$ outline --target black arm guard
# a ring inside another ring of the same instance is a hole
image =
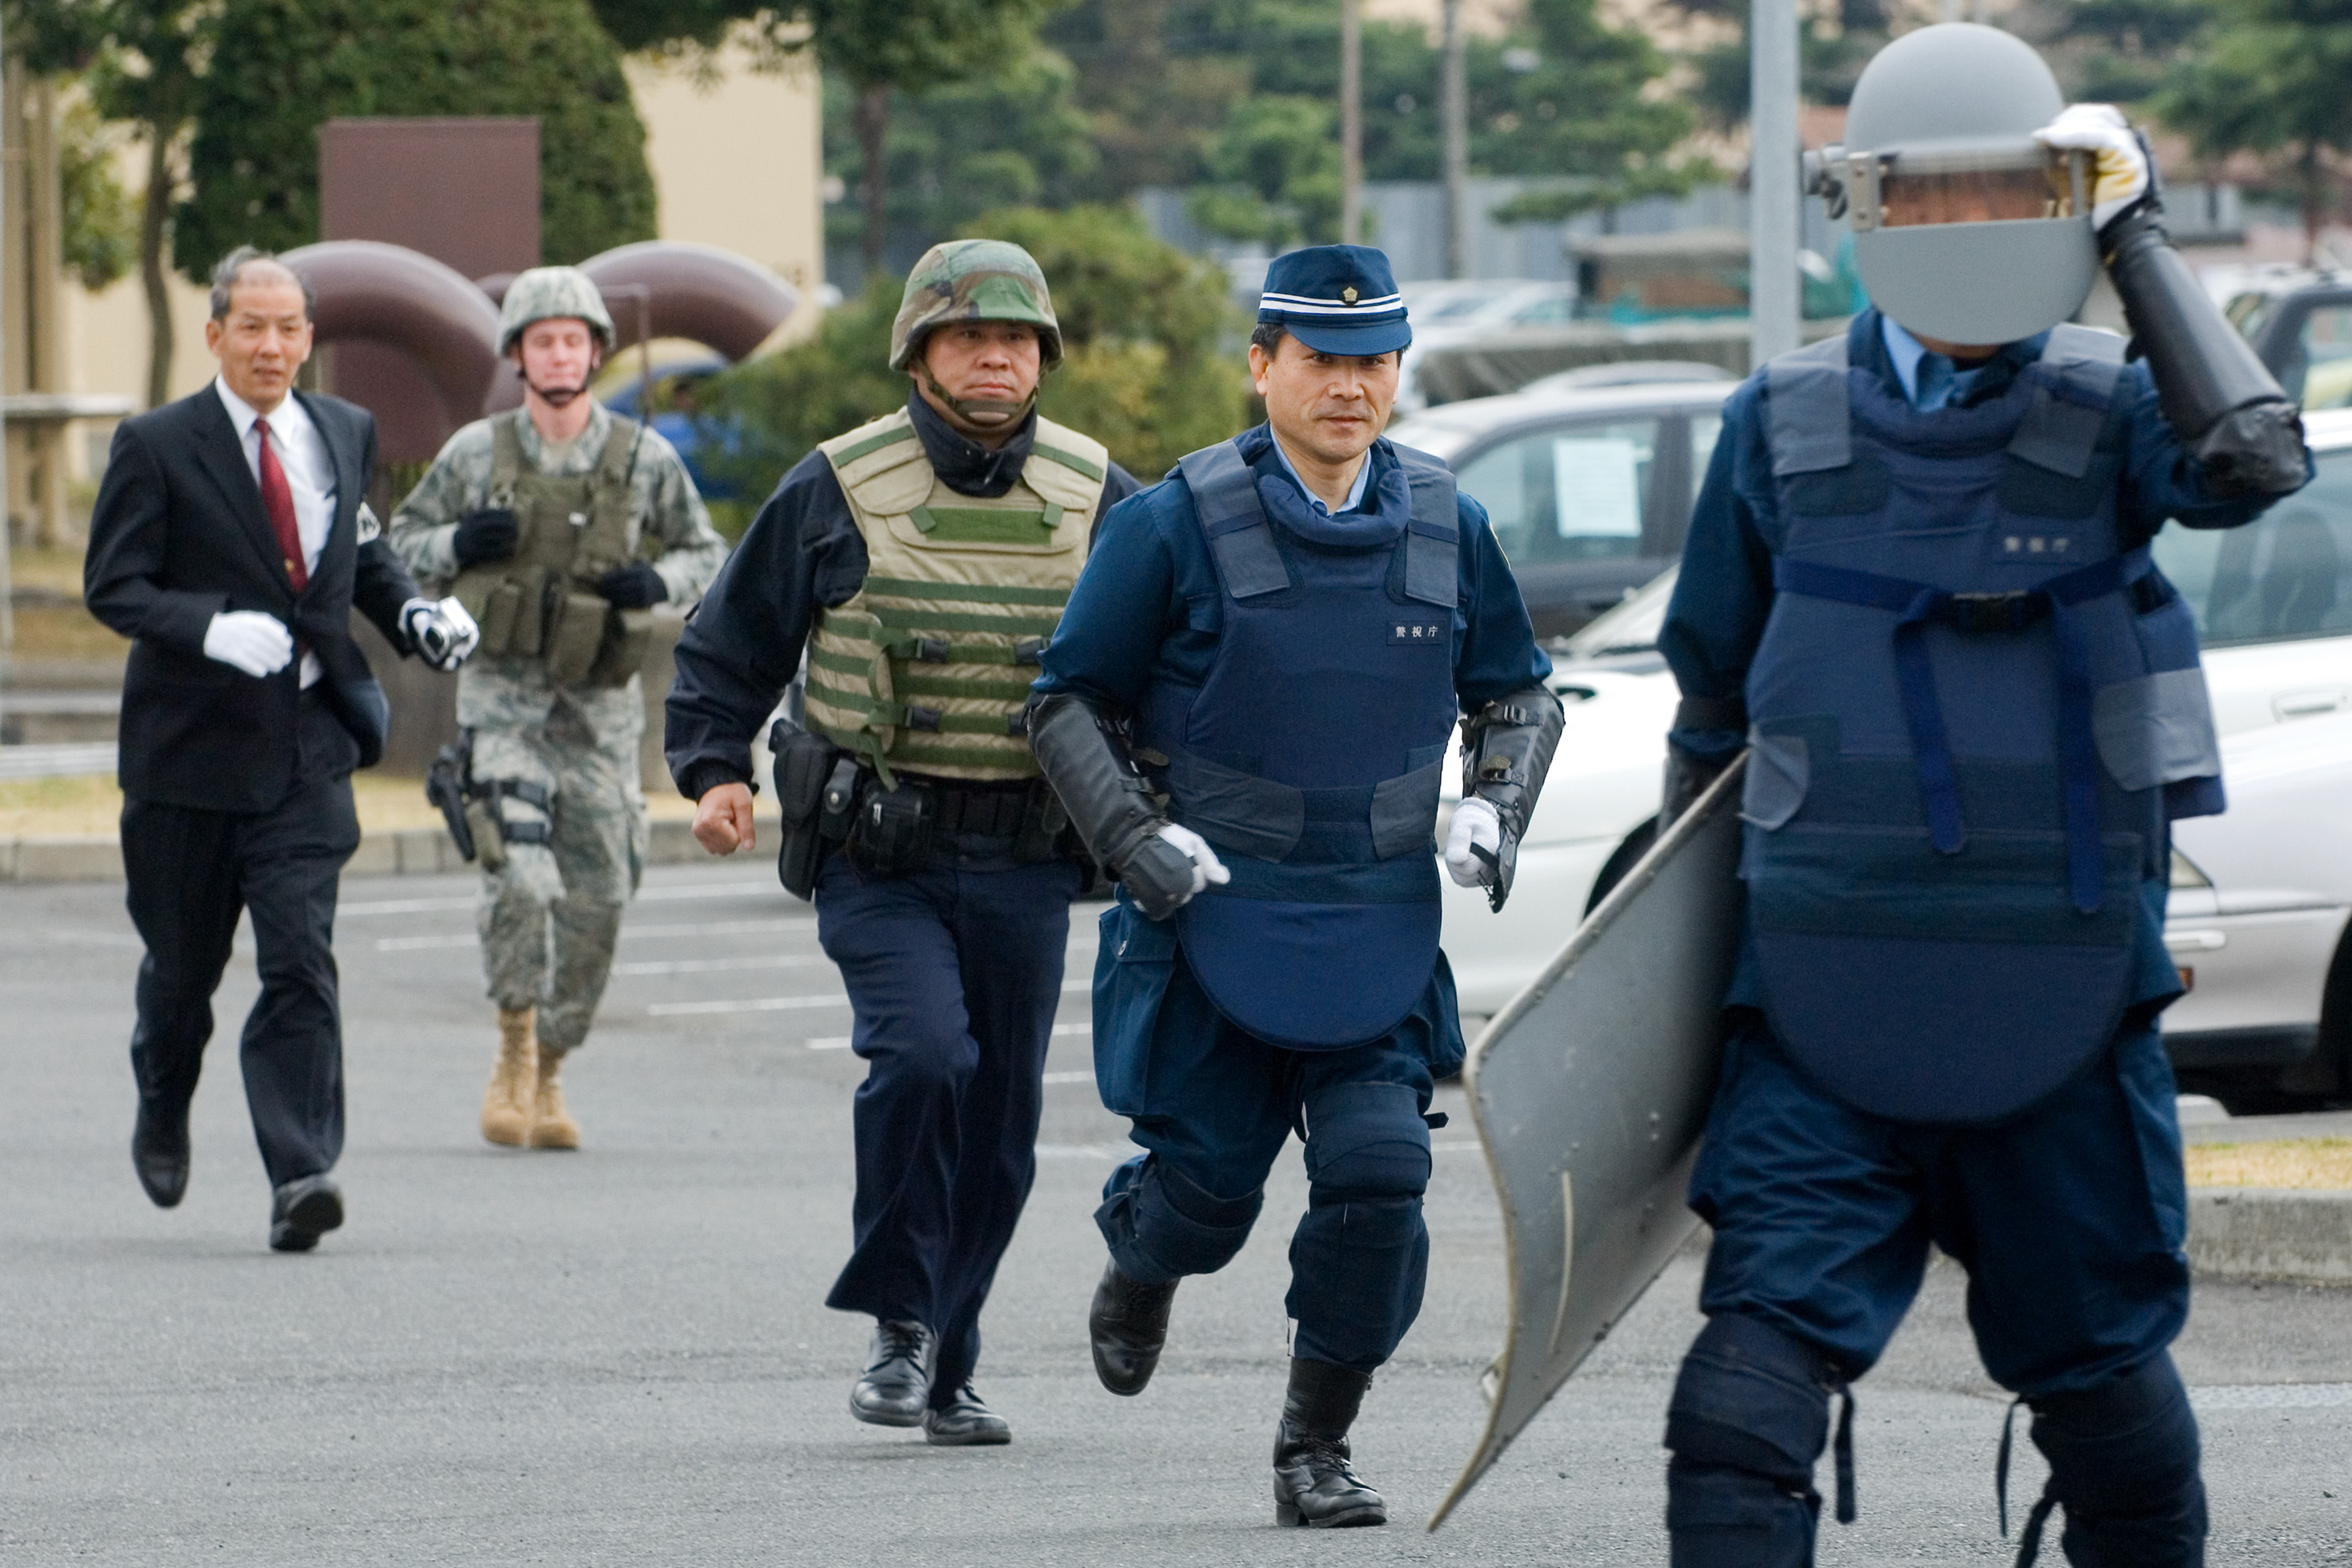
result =
[[[1192,859],[1157,835],[1170,820],[1150,797],[1150,787],[1118,731],[1086,700],[1064,693],[1033,698],[1025,716],[1032,752],[1090,855],[1122,883],[1138,907],[1150,920],[1164,920],[1191,897],[1194,882]]]
[[[1486,879],[1491,908],[1499,912],[1509,894],[1515,872],[1517,850],[1536,806],[1564,725],[1562,705],[1550,691],[1539,687],[1521,689],[1492,702],[1465,721],[1464,796],[1484,799],[1496,808],[1502,830],[1500,849]]]
[[[2139,352],[2149,362],[2164,416],[2204,471],[2208,487],[2217,497],[2290,493],[2305,482],[2305,456],[2299,412],[2241,333],[2222,316],[2170,243],[2161,220],[2161,203],[2154,202],[2111,223],[2100,237],[2105,260]]]

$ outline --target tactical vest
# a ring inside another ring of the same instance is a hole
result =
[[[1108,468],[1108,449],[1081,434],[1041,418],[1020,479],[1002,498],[963,496],[937,477],[907,411],[903,409],[822,445],[866,547],[869,573],[858,592],[841,605],[820,610],[810,645],[806,710],[810,727],[867,760],[892,788],[897,769],[956,779],[1003,781],[1037,776],[1022,722],[1031,681],[1082,565]]]
[[[2129,1003],[2148,999],[2146,889],[2164,886],[2167,816],[2220,810],[2220,763],[2190,611],[2140,548],[2121,552],[2115,521],[2124,450],[2122,341],[2064,325],[2006,393],[1972,407],[1918,413],[1877,376],[1848,366],[1844,335],[1773,360],[1767,369],[1769,439],[1779,511],[1772,608],[1746,686],[1751,727],[1743,871],[1768,1016],[1802,1067],[1836,1096],[1865,1111],[1910,1122],[1983,1122],[2019,1111],[2058,1087],[2106,1045]],[[2176,984],[2166,963],[2155,995]]]
[[[595,590],[601,576],[634,559],[640,536],[631,482],[640,426],[615,416],[604,450],[591,473],[573,476],[543,475],[525,463],[519,429],[528,412],[518,409],[491,416],[493,463],[487,505],[512,509],[519,525],[518,546],[509,559],[471,566],[459,574],[451,589],[480,626],[482,655],[543,661],[549,679],[558,686],[619,687],[638,671],[650,637],[652,612],[616,609]]]
[[[1200,687],[1158,679],[1140,700],[1136,737],[1176,820],[1214,845],[1232,877],[1187,902],[1174,917],[1190,968],[1220,1013],[1251,1034],[1292,1049],[1335,1049],[1379,1038],[1393,1027],[1427,991],[1437,958],[1441,903],[1432,842],[1447,744],[1458,716],[1454,668],[1459,588],[1458,524],[1454,478],[1439,462],[1382,440],[1366,460],[1379,462],[1367,511],[1333,518],[1311,512],[1287,477],[1252,469],[1234,441],[1188,455],[1179,465],[1222,586],[1213,662]]]

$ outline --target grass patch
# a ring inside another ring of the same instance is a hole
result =
[[[2191,1144],[2186,1151],[2188,1179],[2191,1186],[2339,1190],[2352,1187],[2352,1138],[2326,1138],[2254,1142]]]
[[[0,780],[0,837],[113,834],[118,831],[122,798],[111,774],[22,780]],[[363,831],[375,833],[442,826],[441,814],[424,798],[422,780],[363,771],[352,776],[355,803]],[[654,820],[690,820],[695,805],[672,792],[649,793],[648,805]]]

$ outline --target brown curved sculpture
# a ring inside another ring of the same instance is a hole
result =
[[[671,241],[648,241],[622,246],[587,259],[580,267],[608,295],[623,289],[646,289],[652,336],[683,338],[704,343],[731,360],[740,361],[755,351],[794,310],[798,292],[770,270],[736,253],[709,246]],[[638,317],[635,299],[608,299],[622,346],[638,341]]]
[[[406,247],[373,241],[347,240],[318,243],[286,253],[282,261],[310,283],[317,297],[315,329],[319,342],[367,342],[396,349],[415,362],[441,404],[443,436],[478,416],[497,367],[497,310],[475,283],[436,259]]]

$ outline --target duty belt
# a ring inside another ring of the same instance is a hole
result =
[[[1899,616],[1893,633],[1893,655],[1906,721],[1914,748],[1932,845],[1942,855],[1958,855],[1968,840],[1948,736],[1925,640],[1926,626],[1941,624],[1963,635],[1994,635],[2021,631],[2048,617],[2058,644],[2061,774],[2070,894],[2077,911],[2095,914],[2104,900],[2098,814],[2098,757],[2094,726],[2090,651],[2084,631],[2072,611],[2085,602],[2137,585],[2153,570],[2137,552],[2108,559],[2053,578],[2034,588],[1987,593],[1954,592],[1877,574],[1784,558],[1774,562],[1774,584],[1779,591],[1887,611]]]

